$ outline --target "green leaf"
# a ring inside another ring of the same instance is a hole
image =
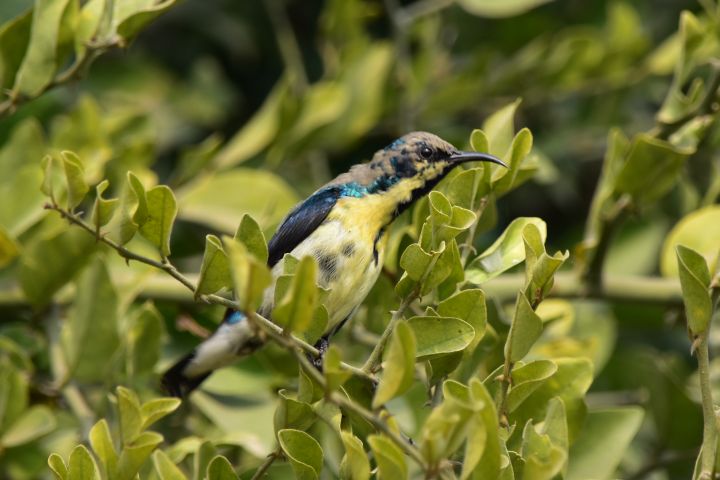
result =
[[[74,42],[75,54],[74,64],[83,61],[87,53],[87,45],[90,43],[97,33],[104,15],[107,4],[102,0],[89,0],[84,4],[80,10],[75,28]]]
[[[48,154],[43,157],[41,161],[41,166],[43,173],[42,183],[40,188],[42,193],[51,199],[53,202],[57,200],[56,195],[56,178],[58,174],[58,160],[53,156]]]
[[[274,415],[274,428],[275,432],[289,428],[303,431],[308,429],[315,421],[316,417],[310,404],[304,401],[297,400],[289,396],[285,389],[278,391],[279,402]]]
[[[35,405],[24,411],[20,417],[5,430],[0,438],[0,444],[4,447],[15,447],[26,444],[46,434],[55,429],[56,423],[55,417],[50,409],[43,405]]]
[[[287,456],[290,462],[296,477],[299,480],[315,480],[319,478],[322,469],[323,459],[323,451],[319,444],[313,437],[306,433],[298,430],[288,429],[278,431],[278,438],[281,448]]]
[[[546,255],[541,233],[535,224],[527,224],[523,230],[523,241],[525,246],[526,260],[526,268],[527,284],[525,288],[525,295],[533,306],[537,306],[552,287],[555,273],[569,256],[568,252],[562,253],[558,252],[553,256]]]
[[[32,17],[32,27],[28,47],[15,79],[14,91],[29,97],[34,97],[40,94],[51,82],[62,59],[58,58],[58,54],[63,18],[68,6],[73,4],[70,0],[39,0],[35,5]]]
[[[641,425],[644,413],[641,407],[620,407],[589,412],[583,427],[581,436],[572,445],[570,451],[567,480],[578,480],[590,478],[604,479],[615,478],[615,469],[625,455],[631,442]]]
[[[133,211],[129,212],[133,221],[137,227],[140,227],[148,221],[149,217],[147,193],[143,184],[137,176],[133,172],[129,171],[127,173],[127,179],[130,189],[134,194],[134,202]]]
[[[709,270],[704,257],[697,252],[682,245],[677,245],[676,250],[679,274],[689,331],[695,336],[702,335],[707,329],[712,315],[713,309],[709,288],[711,279]]]
[[[152,456],[153,464],[160,480],[186,480],[187,478],[183,473],[162,450],[156,450]]]
[[[96,197],[93,208],[91,221],[98,230],[109,222],[113,216],[120,200],[116,198],[110,199],[104,199],[102,195],[109,185],[109,180],[104,180],[96,186]]]
[[[19,247],[15,241],[1,224],[0,226],[0,269],[1,269],[8,265],[13,259],[19,255]]]
[[[89,433],[89,441],[93,450],[100,461],[103,478],[113,478],[116,470],[118,457],[113,443],[112,438],[108,424],[105,419],[101,419],[92,427]]]
[[[486,169],[492,168],[487,164],[480,167],[471,168],[460,172],[452,178],[446,192],[447,197],[453,205],[465,208],[473,211],[479,207],[481,199],[487,195],[490,191],[489,175],[486,175]],[[478,151],[484,152],[488,150],[479,149]]]
[[[459,0],[459,4],[470,13],[484,17],[496,18],[509,17],[521,14],[527,11],[549,2],[553,0]]]
[[[498,435],[498,425],[497,414],[494,401],[485,387],[476,377],[470,381],[470,395],[474,403],[483,407],[473,416],[469,429],[465,452],[465,458],[460,478],[464,480],[468,478],[479,479],[498,478],[501,464],[501,448]]]
[[[663,275],[667,277],[674,277],[678,275],[678,266],[676,252],[676,247],[681,244],[694,250],[703,255],[713,271],[715,266],[720,264],[720,251],[717,240],[720,236],[720,205],[713,205],[692,212],[684,217],[675,225],[667,236],[663,245],[660,261],[660,268]]]
[[[68,469],[64,461],[61,456],[55,453],[51,453],[48,459],[48,465],[51,470],[55,476],[55,480],[69,480],[69,474]]]
[[[334,391],[341,387],[350,377],[352,373],[342,368],[340,364],[342,359],[340,349],[335,345],[331,345],[327,350],[323,358],[323,373],[325,377],[328,391]]]
[[[367,440],[375,457],[378,471],[377,476],[377,480],[399,480],[408,478],[408,470],[404,454],[395,443],[383,436],[379,435],[369,435]]]
[[[316,259],[310,256],[306,256],[301,259],[296,272],[293,277],[290,288],[278,305],[274,309],[272,315],[273,321],[284,328],[288,332],[302,333],[308,329],[312,320],[318,300],[318,289],[316,285],[317,269]]]
[[[10,89],[14,83],[17,71],[21,64],[25,54],[30,37],[33,14],[33,10],[29,9],[25,13],[16,17],[0,26],[0,86],[3,90]]]
[[[268,259],[268,249],[265,237],[258,223],[250,215],[246,214],[243,216],[234,238],[244,244],[250,253],[256,257],[261,262],[266,263]]]
[[[132,41],[145,27],[148,24],[175,4],[177,0],[164,0],[157,3],[137,2],[129,2],[134,8],[129,12],[126,11],[118,17],[114,17],[120,20],[117,26],[117,33],[124,39],[125,43]]]
[[[68,467],[68,479],[99,480],[101,478],[98,471],[97,466],[89,451],[82,445],[77,445],[72,451],[69,458]]]
[[[490,247],[471,262],[466,271],[466,278],[469,282],[480,284],[497,276],[521,262],[525,259],[525,252],[522,233],[526,225],[533,224],[539,229],[543,243],[546,236],[546,224],[542,219],[533,217],[521,217],[512,221],[501,235]]]
[[[593,366],[589,359],[581,357],[579,358],[557,358],[553,360],[558,368],[556,373],[546,381],[515,410],[510,416],[510,422],[524,425],[528,420],[542,418],[546,416],[552,398],[558,397],[564,402],[567,418],[567,426],[569,439],[572,443],[583,428],[586,411],[584,400],[585,395],[593,380]]]
[[[553,362],[549,360],[537,360],[514,369],[512,373],[512,385],[507,395],[507,408],[508,412],[512,412],[518,408],[524,400],[528,397],[535,391],[557,371],[557,365]]]
[[[271,283],[272,277],[268,268],[264,263],[260,263],[254,256],[250,255],[245,246],[229,237],[223,237],[224,250],[228,253],[230,270],[233,282],[235,297],[242,307],[243,311],[252,311],[256,310],[262,300],[265,288]]]
[[[234,472],[233,468],[228,459],[221,455],[216,455],[210,462],[207,469],[207,480],[238,480],[238,476]]]
[[[140,469],[150,457],[153,451],[163,440],[163,436],[155,432],[144,432],[140,434],[129,443],[125,444],[122,450],[118,461],[117,476],[117,480],[134,480]]]
[[[534,312],[529,302],[525,296],[519,293],[516,300],[516,307],[509,333],[505,344],[504,353],[506,358],[512,363],[522,360],[539,337],[542,332],[542,321],[538,315]]]
[[[424,251],[418,243],[413,243],[406,248],[401,257],[400,262],[400,267],[404,269],[412,280],[419,281],[422,279],[430,266],[433,258],[433,255]]]
[[[690,152],[680,150],[669,143],[646,134],[640,134],[634,137],[627,154],[626,159],[615,179],[615,189],[620,193],[626,193],[632,196],[639,204],[648,204],[658,199],[673,187],[682,168]]]
[[[141,415],[143,420],[141,430],[143,431],[159,420],[175,411],[181,404],[181,400],[177,398],[156,398],[144,403],[141,407]]]
[[[523,162],[531,151],[533,142],[533,136],[527,128],[523,128],[516,135],[513,140],[508,153],[503,157],[509,168],[505,169],[501,168],[495,170],[493,174],[492,189],[497,196],[501,195],[511,190],[519,184],[518,178]]]
[[[139,230],[141,234],[155,246],[159,249],[162,256],[167,258],[170,254],[170,238],[172,229],[178,210],[177,204],[173,192],[167,186],[159,185],[146,192],[147,200],[148,216],[147,221],[140,226]]]
[[[461,291],[439,303],[437,309],[439,315],[445,317],[455,317],[463,320],[472,326],[474,330],[474,337],[466,349],[468,351],[473,351],[484,335],[486,330],[487,315],[484,292],[479,289],[469,289]]]
[[[344,480],[369,480],[370,476],[370,464],[366,453],[364,449],[362,441],[351,433],[346,431],[341,431],[341,437],[345,450],[345,454],[342,459],[340,466],[340,478]]]
[[[466,438],[470,428],[470,422],[473,415],[484,406],[480,403],[474,403],[467,386],[453,380],[448,380],[442,385],[444,398],[441,404],[434,409],[426,420],[422,428],[420,450],[427,462],[434,465],[451,456],[459,449]]]
[[[53,231],[41,235],[25,245],[21,255],[18,276],[21,286],[26,297],[32,305],[39,306],[47,304],[56,291],[72,279],[88,262],[96,248],[96,243],[94,237],[79,229],[66,229],[58,233]]]
[[[200,442],[193,456],[193,480],[200,480],[205,478],[207,474],[207,470],[211,460],[217,456],[217,450],[212,442],[208,440],[205,440]]]
[[[29,381],[27,375],[9,365],[9,361],[7,361],[2,357],[0,357],[0,385],[0,430],[5,430],[15,421],[20,418],[23,412],[28,408],[29,400]]]
[[[75,209],[82,201],[89,190],[89,188],[84,178],[84,169],[80,160],[75,153],[68,151],[63,151],[61,154],[67,185],[67,208],[71,211]]]
[[[458,318],[431,316],[418,316],[408,319],[407,323],[413,331],[416,342],[416,359],[423,360],[454,352],[462,351],[473,341],[475,334],[473,327],[468,323]]]
[[[164,319],[151,303],[147,302],[130,317],[127,332],[127,354],[130,360],[128,367],[132,376],[152,372],[154,367],[160,358],[165,331]]]
[[[134,441],[140,434],[142,430],[143,418],[139,401],[136,394],[132,391],[124,387],[119,386],[116,390],[120,421],[120,431],[123,447]]]
[[[108,270],[102,258],[96,257],[93,262],[83,273],[77,283],[77,293],[69,321],[64,323],[61,333],[62,345],[70,375],[76,378],[91,380],[105,379],[108,372],[107,356],[118,348],[120,341],[118,319],[118,296],[110,277]]]
[[[496,111],[485,120],[482,126],[482,131],[485,137],[484,139],[474,132],[470,140],[479,144],[472,143],[473,147],[476,151],[482,151],[491,153],[502,158],[508,153],[513,140],[515,130],[514,125],[514,120],[515,114],[521,102],[519,98]],[[487,146],[482,144],[487,142]]]
[[[562,471],[567,459],[567,451],[553,444],[548,436],[537,432],[531,421],[529,421],[524,425],[521,454],[524,461],[523,474],[523,478],[543,480],[551,480]]]
[[[209,226],[227,233],[234,232],[245,214],[249,214],[256,218],[264,218],[264,224],[271,225],[278,223],[297,202],[298,198],[292,188],[280,177],[270,172],[254,169],[239,168],[199,178],[177,192],[180,209],[180,218]],[[229,195],[228,192],[243,192],[243,195]],[[267,199],[273,199],[270,204]]]
[[[373,408],[377,408],[408,390],[412,385],[414,377],[414,368],[416,352],[416,341],[411,327],[404,321],[399,321],[396,325],[385,350],[384,359],[384,371],[374,396],[372,404]]]
[[[232,278],[227,255],[224,250],[220,239],[214,235],[207,235],[206,238],[205,248],[195,295],[195,297],[206,294],[213,294],[225,288],[232,288]]]

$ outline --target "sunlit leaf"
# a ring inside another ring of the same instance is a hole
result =
[[[471,262],[466,271],[467,280],[476,284],[480,284],[495,277],[523,261],[526,258],[522,236],[523,228],[528,224],[534,224],[539,230],[544,241],[546,234],[546,225],[544,221],[538,218],[530,217],[522,217],[513,220],[503,233],[490,247]]]
[[[287,456],[292,466],[294,472],[297,479],[302,480],[313,480],[318,479],[322,469],[323,455],[322,449],[316,440],[308,434],[298,430],[286,429],[278,432],[278,438],[280,445]]]
[[[474,328],[468,323],[458,318],[430,316],[417,316],[409,319],[407,323],[413,331],[416,342],[416,358],[423,359],[463,350],[473,341],[475,334]]]

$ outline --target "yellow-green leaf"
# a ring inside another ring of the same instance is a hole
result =
[[[173,192],[167,186],[159,185],[147,191],[147,198],[148,218],[146,222],[140,226],[139,230],[142,235],[160,250],[162,256],[167,258],[170,254],[170,238],[172,229],[178,210],[177,204]]]
[[[372,404],[374,409],[385,404],[385,403],[408,390],[412,385],[414,377],[414,368],[416,352],[416,341],[411,327],[404,321],[399,321],[396,325],[385,350],[384,361],[384,371],[374,396]]]

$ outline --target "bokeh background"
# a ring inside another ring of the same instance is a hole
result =
[[[125,49],[109,51],[94,62],[85,77],[41,96],[0,120],[0,152],[7,151],[17,127],[34,118],[42,129],[41,145],[23,147],[28,162],[37,162],[46,148],[74,149],[113,184],[120,184],[129,168],[145,179],[170,185],[177,193],[181,212],[172,240],[173,261],[186,271],[198,271],[207,232],[233,233],[243,213],[252,213],[269,235],[290,207],[322,184],[409,130],[428,130],[466,148],[470,133],[490,114],[520,98],[514,125],[532,130],[538,174],[497,204],[497,225],[477,242],[484,247],[516,216],[540,216],[548,223],[548,250],[574,250],[581,238],[612,126],[630,134],[650,129],[668,90],[678,51],[673,39],[682,9],[701,13],[701,5],[691,0],[507,2],[506,7],[473,8],[474,2],[372,0],[286,1],[184,0],[159,17]],[[586,339],[603,354],[588,400],[589,405],[643,405],[647,410],[644,424],[620,466],[622,478],[689,478],[703,426],[680,304],[663,300],[648,303],[608,302],[585,317]],[[272,351],[218,376],[210,386],[223,400],[207,395],[196,401],[196,411],[164,424],[166,438],[183,439],[189,424],[197,436],[225,428],[236,431],[237,459],[262,454],[271,435],[272,391],[282,384],[283,369]],[[29,398],[54,405],[58,427],[44,443],[12,459],[0,456],[0,478],[35,478],[48,450],[78,439],[62,403],[45,386],[52,376],[43,323],[52,307],[46,296],[70,290],[81,268],[27,300],[20,291],[18,259],[0,272],[0,333],[23,343],[34,366]],[[698,206],[712,181],[716,132],[707,139],[669,196],[626,221],[613,243],[606,270],[612,274],[658,275],[662,243],[667,233],[684,214]],[[175,287],[139,268],[115,281],[121,303],[151,299],[161,316],[162,352],[134,387],[157,390],[157,372],[219,321],[221,309],[192,305]],[[0,216],[23,245],[36,245],[42,233],[60,224],[43,216],[41,195],[14,196],[9,172],[1,181]],[[100,399],[114,381],[133,381],[119,374],[103,383],[96,374],[88,374],[89,397]],[[5,0],[0,3],[0,24],[26,10],[32,1]],[[231,397],[236,393],[261,392],[258,398]],[[350,332],[339,341],[352,344]],[[38,284],[43,266],[35,266]]]

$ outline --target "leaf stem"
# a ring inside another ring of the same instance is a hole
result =
[[[393,314],[390,321],[383,332],[374,348],[361,369],[365,372],[371,374],[376,371],[382,360],[382,354],[391,334],[397,323],[403,316],[405,311],[415,299],[417,295],[416,293],[410,293],[402,302],[398,308]]]
[[[702,334],[696,351],[698,360],[699,371],[698,369],[702,401],[703,421],[703,438],[700,464],[701,466],[699,478],[702,480],[710,480],[713,476],[717,446],[717,439],[716,418],[714,407],[710,382],[710,374],[708,344],[709,329]]]

